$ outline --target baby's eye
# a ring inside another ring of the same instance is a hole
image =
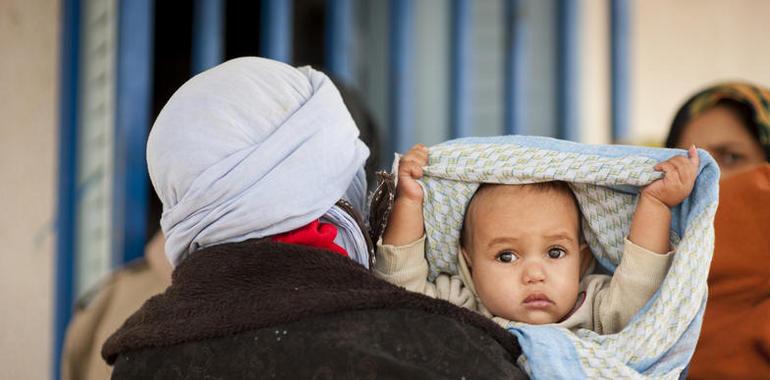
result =
[[[722,156],[722,160],[724,164],[728,166],[732,165],[736,165],[744,160],[744,156],[742,154],[731,152],[725,152]]]
[[[566,256],[566,252],[564,249],[560,248],[550,248],[548,252],[548,257],[552,259],[558,259],[562,258]]]
[[[516,255],[512,252],[508,251],[503,251],[498,254],[496,258],[499,261],[503,263],[510,263],[516,260],[518,260],[517,259]]]

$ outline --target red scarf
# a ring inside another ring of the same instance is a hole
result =
[[[322,223],[318,220],[315,220],[309,224],[291,231],[273,236],[271,240],[279,242],[307,246],[329,250],[349,258],[349,256],[346,250],[333,242],[336,237],[338,232],[336,226],[328,223]]]

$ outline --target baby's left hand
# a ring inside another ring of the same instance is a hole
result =
[[[685,198],[689,196],[693,188],[699,166],[699,156],[694,145],[688,149],[688,157],[678,156],[673,157],[666,161],[657,164],[653,169],[664,172],[664,177],[651,183],[642,190],[642,194],[653,198],[671,208],[682,202]]]

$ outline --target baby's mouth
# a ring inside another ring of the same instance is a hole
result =
[[[522,303],[526,308],[535,309],[545,309],[551,307],[555,303],[551,300],[545,295],[541,293],[534,293],[526,297]]]

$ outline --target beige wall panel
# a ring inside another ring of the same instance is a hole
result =
[[[51,348],[52,344],[54,223],[57,150],[57,98],[58,82],[59,0],[1,0],[0,6],[0,112],[2,119],[0,125],[0,234],[3,249],[0,258],[0,379],[49,379],[51,372]]]
[[[606,144],[611,142],[611,128],[610,123],[611,101],[610,82],[611,78],[609,25],[609,8],[605,0],[581,0],[581,7],[579,24],[581,28],[580,46],[581,50],[579,66],[580,122],[579,142],[597,144]]]
[[[766,49],[770,26],[767,17],[770,13],[770,0],[637,0],[632,3],[632,21],[631,128],[635,142],[653,142],[662,143],[674,114],[683,101],[696,90],[718,81],[740,79],[753,81],[765,85],[770,85],[770,49]]]

